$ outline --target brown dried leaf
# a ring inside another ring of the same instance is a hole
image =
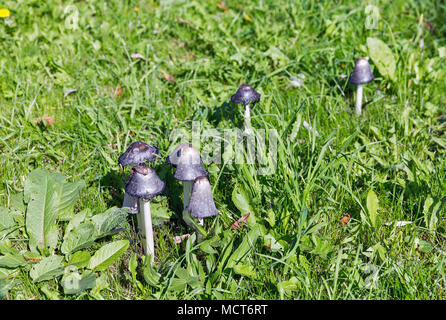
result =
[[[52,126],[55,121],[54,117],[46,116],[48,115],[44,115],[40,118],[43,120],[47,123],[49,127],[53,127]],[[42,123],[42,121],[37,119],[36,124],[41,125]]]
[[[118,86],[114,92],[114,96],[118,98],[120,98],[121,97],[123,93],[123,89],[121,85],[118,85]]]
[[[339,226],[344,226],[348,224],[350,220],[351,216],[347,214],[348,215],[345,215],[341,218],[339,224],[341,225]]]
[[[76,92],[77,92],[78,89],[76,88],[72,89],[69,89],[65,91],[64,95],[64,99],[70,94]]]
[[[246,223],[247,220],[250,215],[250,213],[249,213],[245,215],[239,219],[231,225],[231,229],[235,230],[236,229],[240,228],[244,223]]]
[[[226,1],[222,1],[217,5],[218,7],[219,8],[223,10],[227,10],[227,8],[225,2]]]
[[[177,21],[181,23],[185,23],[186,24],[192,28],[194,28],[194,25],[191,23],[185,20],[180,17],[177,17]]]
[[[175,82],[176,80],[173,76],[163,71],[164,78],[168,81],[171,82]]]
[[[191,236],[190,234],[183,234],[185,235],[178,236],[174,236],[173,239],[176,244],[179,244],[183,241]]]
[[[136,59],[141,59],[145,61],[147,61],[147,58],[141,54],[139,53],[133,53],[132,55],[131,53],[131,58]]]
[[[243,13],[243,18],[248,21],[252,21],[252,19],[245,13]]]

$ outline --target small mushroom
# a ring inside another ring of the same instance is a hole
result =
[[[118,159],[119,164],[123,167],[129,165],[137,165],[142,164],[146,161],[153,162],[158,155],[159,149],[155,147],[141,141],[134,141],[127,149]]]
[[[152,222],[150,208],[150,200],[154,197],[160,194],[164,190],[166,183],[158,177],[154,169],[144,165],[139,165],[132,168],[130,178],[126,185],[125,190],[127,194],[139,200],[137,201],[138,211],[138,225],[140,226],[143,238],[143,244],[145,255],[151,255],[153,262],[154,256],[154,244]]]
[[[173,167],[176,168],[176,165],[177,167],[179,157],[181,154],[180,150],[184,147],[188,147],[190,145],[187,143],[180,143],[166,158],[166,162]]]
[[[196,178],[203,177],[207,177],[210,173],[204,169],[200,155],[196,148],[189,144],[178,149],[175,160],[176,164],[176,170],[173,176],[176,179],[183,182],[183,192],[184,196],[183,201],[184,210],[188,206],[191,194],[192,189],[192,185]],[[199,224],[202,225],[203,221],[199,219]]]
[[[118,163],[122,166],[123,174],[123,178],[125,181],[124,171],[124,167],[128,165],[140,165],[145,163],[145,161],[153,162],[157,156],[159,157],[158,153],[159,149],[155,147],[141,141],[135,141],[130,145],[124,153],[120,155],[118,159]],[[128,208],[128,212],[134,214],[138,212],[137,203],[136,198],[132,197],[125,192],[122,208]]]
[[[190,213],[192,217],[201,219],[217,215],[218,213],[213,199],[211,186],[208,179],[205,177],[199,177],[194,182],[191,196],[190,201],[186,209]]]
[[[254,90],[252,86],[247,84],[242,84],[238,89],[235,94],[231,96],[231,102],[238,104],[243,104],[244,108],[244,115],[245,133],[247,134],[251,133],[251,125],[250,108],[249,104],[254,104],[260,101],[260,94]]]
[[[355,63],[355,67],[349,78],[349,83],[357,85],[356,104],[356,116],[359,117],[362,112],[362,103],[363,89],[363,85],[369,83],[375,78],[370,68],[369,61],[368,63],[369,57],[363,57],[358,59],[357,59]]]

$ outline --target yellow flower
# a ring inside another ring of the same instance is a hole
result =
[[[10,15],[10,11],[7,9],[2,8],[1,10],[0,8],[0,18],[5,18],[9,16]]]

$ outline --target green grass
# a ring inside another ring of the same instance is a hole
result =
[[[71,181],[87,182],[74,211],[90,208],[95,215],[123,203],[123,185],[117,159],[132,141],[141,140],[159,147],[163,159],[176,144],[168,138],[175,129],[192,130],[192,121],[199,121],[202,130],[242,128],[243,110],[228,103],[240,83],[251,83],[263,96],[252,112],[252,126],[257,129],[275,129],[279,135],[276,173],[267,176],[255,175],[255,165],[208,165],[219,216],[204,222],[212,245],[206,248],[198,239],[175,244],[171,237],[193,232],[181,219],[182,187],[172,176],[173,170],[159,159],[155,165],[159,177],[167,182],[166,192],[157,201],[174,213],[168,223],[155,228],[156,263],[151,269],[146,264],[133,227],[137,220],[129,216],[130,229],[97,241],[96,248],[117,239],[132,240],[128,251],[104,272],[99,273],[95,288],[76,295],[64,295],[59,278],[34,284],[26,268],[0,273],[0,286],[9,285],[5,299],[428,299],[446,298],[446,197],[445,79],[446,73],[446,5],[440,1],[374,1],[380,15],[376,29],[366,29],[365,5],[355,1],[226,1],[226,11],[215,1],[118,1],[96,2],[24,1],[4,1],[1,6],[10,10],[12,16],[0,20],[0,206],[11,207],[14,195],[22,191],[27,175],[37,167],[61,173]],[[372,59],[376,79],[365,88],[366,107],[360,120],[354,117],[355,90],[344,76],[351,72],[356,58],[367,55],[367,37],[381,38],[390,48],[397,62],[394,82],[379,73]],[[234,201],[234,194],[245,194],[252,215],[247,225],[232,231],[231,225],[245,213]],[[372,189],[380,201],[376,225],[370,223],[366,194]],[[71,29],[65,9],[71,2],[79,12],[78,29]],[[26,251],[24,228],[9,239],[14,247]],[[290,87],[290,76],[306,75],[302,87]],[[129,269],[130,259],[136,252],[138,265],[134,274]],[[305,120],[319,132],[319,138],[302,126]],[[403,227],[384,224],[398,221],[412,221]],[[347,225],[340,225],[340,219],[348,214],[351,218]],[[42,120],[43,115],[55,118],[51,126]],[[147,60],[130,58],[133,53],[141,53]],[[64,92],[75,87],[77,91],[64,97]],[[167,81],[164,74],[173,75],[175,82]],[[122,85],[122,96],[114,93]],[[241,260],[231,261],[239,252]]]

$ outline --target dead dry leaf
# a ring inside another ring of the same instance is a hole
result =
[[[118,86],[114,92],[114,96],[118,98],[120,98],[122,96],[123,92],[123,87],[120,85],[118,85]]]
[[[340,220],[340,223],[339,221],[340,226],[344,226],[348,224],[351,218],[351,215],[347,214],[348,215],[344,215]]]
[[[131,58],[134,59],[140,59],[146,61],[147,61],[147,58],[141,54],[139,53],[133,53],[132,55],[131,53]]]
[[[180,17],[177,17],[177,20],[178,22],[186,24],[192,28],[194,28],[194,25],[191,23],[185,20]]]
[[[251,17],[250,17],[245,13],[243,13],[243,18],[247,21],[252,21]]]
[[[53,127],[51,126],[53,125],[55,121],[54,117],[49,116],[45,115],[44,115],[40,118],[43,120],[47,123],[49,127]],[[36,124],[41,125],[42,123],[42,121],[37,119]]]
[[[77,92],[78,89],[76,88],[72,88],[74,89],[69,89],[65,91],[64,95],[64,99],[70,94],[76,92]]]
[[[175,82],[176,80],[173,76],[163,71],[163,75],[166,80],[170,82]]]
[[[219,8],[223,10],[227,10],[227,8],[225,2],[226,1],[222,1],[217,5],[218,7]]]
[[[243,224],[245,224],[247,220],[250,215],[250,213],[249,213],[245,215],[239,219],[231,225],[231,229],[235,230],[236,229],[240,228]]]
[[[185,235],[175,236],[174,235],[173,239],[176,244],[179,244],[186,239],[190,237],[190,234],[183,234]]]

